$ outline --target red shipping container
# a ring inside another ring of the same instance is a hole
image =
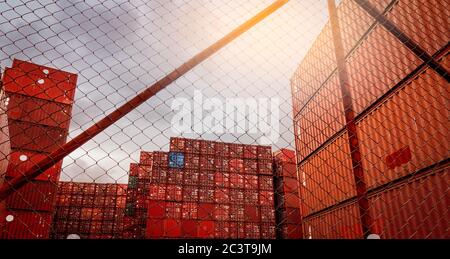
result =
[[[245,238],[245,224],[241,222],[230,222],[230,238],[235,239],[241,239]]]
[[[201,150],[200,144],[200,140],[186,139],[185,142],[185,152],[189,154],[197,154],[202,153]]]
[[[192,220],[182,220],[181,223],[181,229],[182,237],[185,238],[196,238],[197,236],[198,231],[197,229],[198,221]]]
[[[260,190],[274,190],[273,181],[273,177],[271,176],[260,175],[259,178],[259,186]]]
[[[198,203],[194,202],[183,202],[182,205],[182,218],[185,219],[197,219],[198,215]]]
[[[8,93],[9,103],[7,113],[9,119],[24,121],[36,124],[40,124],[48,126],[57,127],[68,129],[71,119],[72,106],[61,103],[31,97],[12,93]]]
[[[261,206],[260,209],[261,220],[262,222],[275,223],[275,211],[274,207],[270,206]]]
[[[173,185],[167,185],[166,188],[166,200],[169,201],[179,201],[183,200],[183,191],[181,186]],[[161,188],[164,188],[162,185]],[[186,191],[186,188],[185,189]]]
[[[40,213],[28,211],[21,211],[9,210],[5,212],[6,218],[4,233],[2,233],[2,239],[49,239],[50,230],[52,225],[52,213]]]
[[[235,173],[230,173],[230,188],[236,188],[243,189],[244,187],[244,175]]]
[[[258,160],[258,173],[261,174],[271,175],[273,174],[272,169],[272,160]]]
[[[244,155],[244,145],[238,144],[230,144],[230,157],[233,158],[242,159]]]
[[[8,168],[6,174],[7,177],[13,178],[24,173],[33,166],[35,165],[43,159],[48,156],[43,154],[22,150],[18,150],[16,149],[10,154]],[[35,178],[35,180],[57,182],[61,171],[62,164],[62,160],[53,166],[49,169]]]
[[[130,176],[136,176],[137,178],[138,174],[138,168],[139,164],[134,163],[130,163]]]
[[[165,200],[166,198],[166,187],[158,184],[151,184],[149,190],[149,198],[153,200]]]
[[[199,190],[199,202],[204,203],[214,202],[214,197],[215,193],[214,188],[208,187],[200,187]]]
[[[244,190],[244,199],[245,204],[253,205],[256,206],[259,204],[259,191],[257,190]]]
[[[199,198],[199,191],[198,187],[192,186],[184,186],[183,189],[183,201],[198,202]]]
[[[288,177],[293,178],[297,178],[297,176],[296,165],[291,163],[277,162],[275,162],[274,165],[275,169],[274,170],[276,176]]]
[[[154,166],[167,167],[168,167],[168,153],[166,152],[162,152],[156,151],[158,152],[152,152],[153,154],[153,162],[152,162]],[[142,153],[146,153],[145,152],[141,152],[141,154],[142,156]]]
[[[312,213],[328,207],[346,199],[356,196],[356,191],[349,147],[347,134],[344,134],[328,145],[318,153],[301,164],[299,168],[299,174],[302,183],[301,187],[302,199],[302,211],[306,217]]]
[[[270,146],[258,146],[257,149],[258,155],[258,159],[272,159],[272,151]]]
[[[155,183],[164,184],[168,182],[168,169],[164,167],[157,166],[153,166],[151,170],[151,179],[153,183]],[[144,178],[140,177],[141,179],[145,179],[145,176]],[[171,178],[174,179],[174,177]]]
[[[185,168],[190,169],[196,170],[199,169],[200,163],[200,157],[198,154],[186,153],[185,156]]]
[[[67,104],[72,104],[75,92],[76,84],[76,74],[75,79],[72,83],[66,80],[59,81],[52,78],[46,78],[45,76],[32,73],[26,73],[18,69],[12,68],[6,68],[3,77],[3,84],[5,91],[34,97]]]
[[[228,173],[220,172],[216,172],[215,175],[215,183],[216,187],[223,187],[228,188],[229,186],[229,175]]]
[[[198,208],[198,219],[204,221],[209,220],[213,220],[214,218],[214,212],[215,208],[214,204],[203,203],[199,203]]]
[[[247,174],[257,174],[258,172],[258,164],[257,160],[247,159],[245,159],[244,162],[244,172]]]
[[[183,177],[184,171],[183,171],[179,169],[174,169],[170,168],[168,171],[167,182],[168,184],[181,185],[183,184]]]
[[[226,188],[216,188],[215,191],[215,199],[214,199],[216,203],[222,203],[220,204],[226,203],[224,204],[230,203],[230,189]]]
[[[230,171],[229,162],[230,160],[228,158],[221,156],[216,156],[215,159],[215,169],[219,171],[228,172]]]
[[[177,202],[166,202],[165,204],[166,214],[166,218],[173,219],[181,219],[182,211],[182,204]]]
[[[250,222],[260,222],[261,220],[258,207],[253,205],[245,205],[244,208],[245,221]]]
[[[186,139],[180,138],[171,138],[170,141],[170,151],[173,152],[183,152],[185,151],[185,147]]]
[[[67,130],[55,127],[51,127],[28,123],[29,122],[24,122],[12,120],[9,120],[9,128],[10,140],[11,148],[31,150],[41,152],[50,153],[64,144],[65,144],[67,136]]]
[[[406,175],[444,160],[448,157],[448,152],[450,148],[450,141],[441,141],[448,138],[448,99],[450,95],[447,82],[430,68],[397,92],[370,114],[357,124],[360,142],[364,170],[368,187],[375,187]]]
[[[243,159],[231,158],[229,161],[229,168],[230,172],[239,173],[244,173],[244,161]]]
[[[146,237],[149,238],[160,238],[164,236],[165,235],[164,226],[164,220],[160,220],[150,219],[147,221],[146,230]]]
[[[268,223],[265,223],[261,224],[261,238],[264,239],[276,239],[276,227],[274,224]]]
[[[215,222],[215,238],[221,239],[225,239],[230,238],[230,223],[228,222],[224,222],[218,221],[220,222]]]
[[[144,165],[140,164],[138,167],[138,178],[143,179],[151,179],[152,171],[152,166],[148,165]]]
[[[228,158],[230,156],[229,145],[225,143],[219,142],[218,141],[215,145],[215,156],[217,157]]]
[[[18,59],[14,59],[13,61],[12,68],[21,70],[22,71],[26,73],[30,73],[50,78],[56,81],[67,81],[75,85],[77,79],[77,75],[72,73],[44,66],[39,65],[25,61],[20,60]]]
[[[57,191],[57,187],[54,183],[46,182],[30,182],[25,185],[6,198],[6,206],[11,209],[17,209],[37,211],[42,211],[51,212],[54,208],[56,195]]]
[[[260,231],[260,227],[258,224],[254,223],[245,223],[245,238],[250,239],[259,239],[261,238]]]
[[[230,218],[230,207],[229,205],[219,204],[215,204],[214,217],[215,220],[218,221],[228,221]]]
[[[202,140],[200,143],[201,154],[204,155],[214,155],[215,153],[215,147],[216,143],[212,141],[210,141]]]
[[[152,165],[153,161],[153,154],[154,153],[150,152],[141,151],[140,156],[140,161],[139,163],[143,165]]]
[[[260,191],[259,197],[260,205],[265,206],[274,206],[274,195],[273,191]]]
[[[230,199],[233,203],[234,204],[244,204],[244,190],[238,189],[230,189]]]
[[[214,170],[216,169],[215,162],[215,157],[211,155],[205,155],[202,154],[201,158],[200,156],[200,168],[203,170]]]
[[[258,188],[258,176],[256,175],[244,175],[244,188],[246,189],[257,190]]]
[[[283,217],[282,221],[288,224],[301,224],[301,220],[300,211],[298,208],[285,208],[283,212],[282,213]]]
[[[424,174],[423,176],[414,178],[370,196],[371,207],[371,211],[374,218],[380,221],[377,226],[383,232],[378,232],[384,239],[445,239],[449,237],[448,229],[450,229],[449,214],[449,202],[450,170],[448,164],[442,169],[434,169]]]
[[[209,187],[214,187],[215,185],[215,175],[214,171],[200,171],[199,178],[199,184],[200,186]]]
[[[195,170],[185,170],[183,174],[183,184],[186,185],[192,185],[197,186],[199,182],[199,172]]]
[[[302,239],[303,236],[302,233],[301,225],[295,224],[286,224],[281,226],[281,233],[282,231],[281,237],[284,239]]]
[[[426,52],[432,55],[448,43],[448,37],[450,30],[447,25],[448,11],[450,8],[450,4],[448,1],[430,0],[412,0],[408,1],[399,1],[397,4],[388,15],[388,19],[394,23],[397,27],[414,41],[419,43]]]
[[[294,150],[284,149],[280,149],[280,150],[274,153],[274,158],[278,160],[278,161],[282,163],[295,164],[296,162],[296,155]]]
[[[214,238],[215,234],[215,222],[213,221],[199,221],[198,230],[198,237],[201,238],[207,238],[209,239]]]
[[[282,193],[282,195],[280,195],[282,200],[281,203],[285,207],[296,208],[300,208],[300,197],[298,193],[298,192],[296,193]]]
[[[155,219],[162,219],[166,217],[166,202],[162,201],[149,201],[148,204],[148,218]]]
[[[230,220],[233,221],[243,222],[245,219],[245,209],[244,205],[236,205],[232,204],[231,206],[230,204]]]
[[[246,145],[244,147],[244,158],[249,159],[257,159],[258,157],[258,146]]]

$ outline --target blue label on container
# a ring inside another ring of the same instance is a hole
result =
[[[172,168],[184,168],[185,161],[184,160],[184,153],[176,152],[170,152],[169,155],[169,167]]]

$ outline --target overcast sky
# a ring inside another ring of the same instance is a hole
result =
[[[156,1],[140,0],[38,0],[34,1],[0,0],[0,65],[2,70],[17,58],[79,74],[70,132],[71,139],[133,96],[171,71],[273,2],[272,0],[160,0]],[[174,114],[170,107],[175,97],[192,98],[194,90],[201,90],[205,98],[216,97],[223,99],[235,97],[280,98],[280,140],[273,144],[273,150],[294,146],[290,85],[290,78],[327,20],[326,0],[291,0],[288,4],[212,57],[178,80],[166,89],[64,159],[62,180],[86,182],[127,182],[127,173],[130,162],[138,161],[140,151],[168,150],[169,138],[175,136],[171,129],[171,120]],[[183,136],[248,144],[257,144],[258,135],[246,134],[205,134]]]

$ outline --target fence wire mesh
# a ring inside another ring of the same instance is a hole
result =
[[[450,0],[306,0],[284,1],[260,0],[237,1],[175,0],[166,1],[122,0],[34,0],[10,1],[0,0],[0,64],[2,76],[0,122],[0,237],[4,239],[81,239],[230,238],[272,239],[449,238],[449,186],[448,163],[450,144],[449,135],[449,77]]]

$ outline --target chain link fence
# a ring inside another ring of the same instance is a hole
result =
[[[0,64],[2,76],[0,122],[0,237],[4,239],[122,238],[127,239],[162,238],[341,239],[379,238],[384,239],[449,238],[449,185],[448,165],[449,151],[449,72],[450,2],[433,0],[282,0],[216,1],[70,0],[52,1],[42,0],[0,1]]]

